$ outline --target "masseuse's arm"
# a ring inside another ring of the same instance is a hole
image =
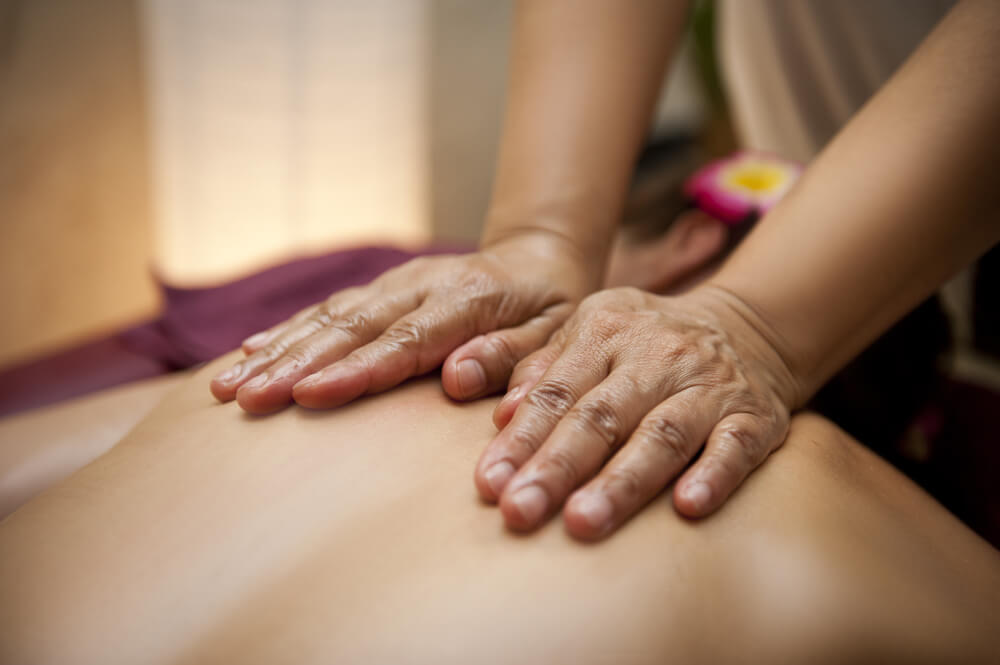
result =
[[[598,0],[533,0],[519,4],[514,32],[510,93],[493,196],[479,252],[467,256],[418,259],[387,273],[368,286],[340,292],[288,322],[246,341],[248,357],[214,379],[211,390],[221,401],[235,399],[250,412],[268,412],[285,406],[292,398],[309,407],[333,407],[365,394],[384,390],[445,363],[443,379],[446,391],[455,398],[469,399],[502,389],[517,361],[543,344],[583,296],[599,287],[610,240],[623,203],[634,159],[645,132],[671,47],[685,20],[685,2],[648,0],[621,3]]]
[[[510,526],[530,530],[567,503],[566,520],[575,535],[595,539],[611,532],[677,476],[705,444],[700,459],[679,478],[674,491],[675,507],[691,517],[713,512],[785,437],[790,411],[801,406],[839,368],[946,279],[1000,239],[1000,209],[996,172],[1000,154],[1000,2],[967,0],[956,7],[900,71],[815,161],[792,193],[766,218],[709,283],[677,298],[659,297],[631,290],[606,291],[588,298],[549,345],[525,359],[513,373],[508,397],[495,414],[502,431],[481,459],[475,478],[484,498],[498,500]]]

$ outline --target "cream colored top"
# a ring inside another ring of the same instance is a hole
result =
[[[721,66],[738,131],[746,147],[772,151],[807,163],[884,83],[952,6],[955,0],[922,0],[910,2],[895,0],[727,0],[720,5],[718,32]]]

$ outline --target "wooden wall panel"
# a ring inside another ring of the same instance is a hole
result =
[[[0,0],[0,367],[144,317],[156,309],[157,294],[149,273],[150,243],[145,128],[136,12],[132,0]]]

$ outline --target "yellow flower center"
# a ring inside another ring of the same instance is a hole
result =
[[[784,183],[787,177],[783,168],[764,164],[748,164],[737,166],[725,177],[725,183],[732,187],[750,191],[756,193],[772,191]]]

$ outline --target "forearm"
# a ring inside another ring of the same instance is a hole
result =
[[[949,15],[905,66],[822,153],[793,192],[759,226],[711,283],[734,293],[780,351],[800,383],[799,404],[839,368],[946,279],[1000,239],[995,170],[1000,155],[1000,4],[985,2],[965,2]]]
[[[647,0],[621,3],[604,0],[532,0],[518,5],[512,48],[508,101],[493,196],[482,241],[484,247],[525,232],[551,236],[566,245],[594,270],[595,289],[601,276],[605,254],[623,202],[634,159],[644,137],[669,54],[684,23],[686,1]]]

